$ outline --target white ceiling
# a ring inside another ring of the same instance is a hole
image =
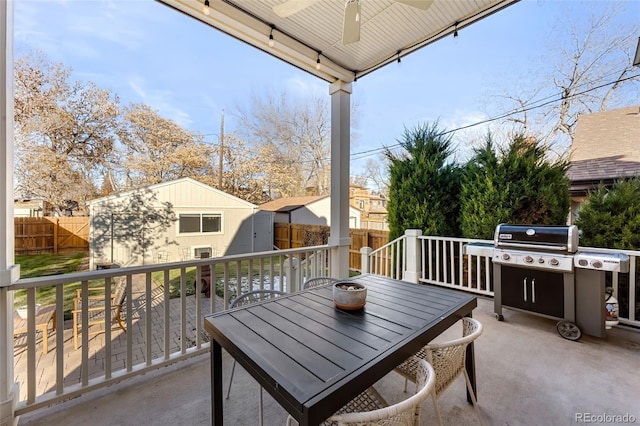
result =
[[[287,0],[210,0],[210,15],[203,14],[204,0],[157,0],[331,83],[338,79],[348,83],[439,39],[453,34],[456,29],[461,29],[519,0],[435,0],[427,10],[422,10],[391,0],[361,0],[361,40],[347,45],[342,44],[343,19],[345,0],[320,0],[286,18],[280,17],[273,11],[273,7]],[[274,46],[269,46],[269,34],[273,34]],[[315,65],[320,57],[320,69]],[[306,0],[292,0],[302,2]]]

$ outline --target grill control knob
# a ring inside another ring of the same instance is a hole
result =
[[[585,259],[579,259],[578,262],[579,266],[584,267],[588,266],[588,261]]]
[[[558,266],[560,263],[557,258],[552,258],[549,262],[550,265],[554,266]]]
[[[544,258],[540,257],[538,260],[538,263],[542,264],[546,263],[545,262]]]
[[[505,253],[502,255],[502,259],[506,261],[510,260],[511,256],[507,253]]]
[[[525,256],[524,258],[524,262],[527,263],[533,263],[534,261],[533,257],[531,256]]]
[[[603,264],[601,261],[597,260],[596,260],[592,262],[592,266],[595,268],[602,268]]]

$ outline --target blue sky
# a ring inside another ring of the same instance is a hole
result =
[[[143,102],[188,129],[207,135],[204,140],[217,141],[221,111],[225,109],[225,132],[233,132],[236,125],[233,112],[240,106],[248,104],[253,94],[286,92],[293,96],[328,95],[328,84],[152,0],[21,0],[15,2],[14,37],[16,58],[28,50],[42,50],[53,62],[61,62],[73,69],[73,78],[93,81],[100,87],[110,89],[119,96],[123,105]],[[358,120],[351,152],[361,159],[352,161],[352,174],[359,172],[368,157],[355,154],[394,144],[401,136],[405,127],[438,120],[442,128],[451,129],[470,124],[505,111],[494,95],[525,85],[544,64],[544,56],[556,35],[551,31],[571,12],[579,19],[593,7],[598,8],[605,4],[605,0],[581,2],[568,0],[524,0],[461,31],[457,40],[451,37],[424,48],[357,81],[353,86],[352,99],[358,106]],[[626,12],[620,23],[640,26],[640,0],[625,2]],[[483,126],[467,131],[465,138],[480,138],[488,127]]]

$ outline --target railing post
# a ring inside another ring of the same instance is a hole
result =
[[[421,273],[421,250],[420,241],[418,237],[422,236],[422,230],[416,229],[405,230],[406,250],[405,256],[406,264],[404,265],[403,280],[409,282],[418,283]]]
[[[372,253],[373,249],[369,247],[363,247],[360,249],[361,257],[361,273],[364,274],[370,273],[370,254]]]
[[[13,183],[14,106],[13,23],[13,1],[2,1],[0,5],[0,61],[0,69],[4,70],[0,79],[0,158],[4,164],[0,168],[0,236],[0,422],[0,426],[17,425],[18,420],[15,416],[15,409],[19,396],[19,385],[15,383],[14,370],[13,335],[13,291],[10,286],[19,279],[19,266],[14,265],[15,235],[13,212]]]
[[[285,271],[286,277],[287,293],[293,293],[299,290],[299,286],[297,276],[298,262],[298,258],[289,256],[285,261]],[[282,286],[279,290],[283,291]]]

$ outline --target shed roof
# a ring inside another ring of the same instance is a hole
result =
[[[263,204],[259,206],[260,210],[276,212],[289,212],[305,206],[318,201],[330,197],[327,195],[323,196],[308,196],[296,197],[280,198]]]
[[[170,181],[163,182],[123,192],[111,194],[107,196],[98,198],[88,201],[89,205],[99,204],[123,197],[127,197],[137,191],[144,190],[156,190],[164,187],[177,185],[179,184],[186,183],[197,186],[206,190],[217,193],[246,206],[252,208],[256,208],[257,206],[245,200],[239,198],[233,195],[207,185],[191,178],[186,177]]]

